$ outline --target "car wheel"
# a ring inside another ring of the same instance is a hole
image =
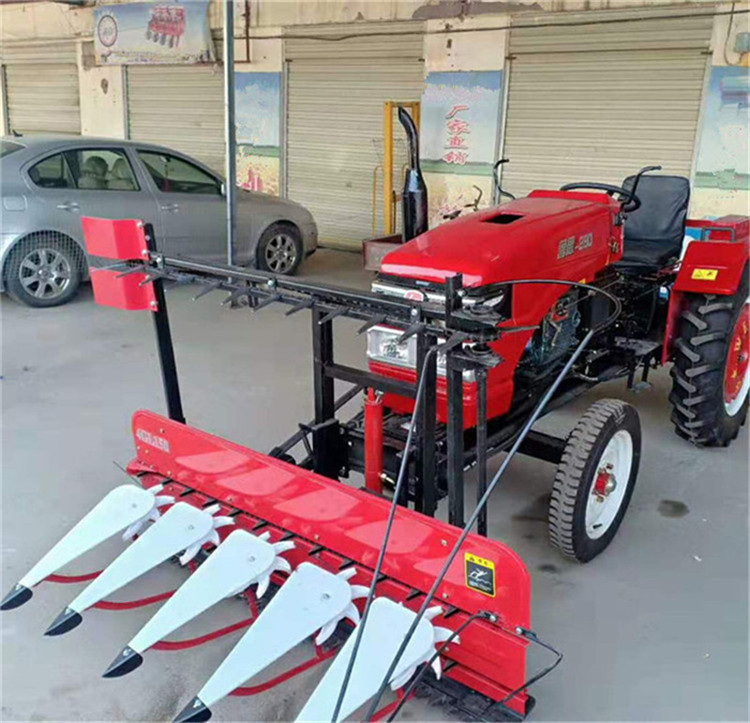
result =
[[[291,275],[296,272],[302,260],[302,240],[299,230],[291,224],[283,223],[275,223],[264,231],[258,244],[257,256],[258,268],[278,274]]]
[[[11,253],[6,269],[6,287],[10,296],[18,302],[31,307],[44,308],[65,304],[75,296],[82,278],[80,249],[71,239],[59,238],[50,239],[32,237],[19,242]]]

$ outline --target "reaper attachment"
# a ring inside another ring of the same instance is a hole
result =
[[[386,598],[378,598],[373,603],[365,632],[362,638],[343,703],[336,718],[335,723],[346,718],[377,694],[380,683],[416,616],[415,612]],[[430,660],[435,651],[435,645],[448,639],[453,632],[446,628],[434,627],[430,620],[443,612],[441,607],[437,606],[429,609],[417,626],[389,682],[393,690],[400,688],[411,678],[418,666]],[[334,661],[299,715],[296,721],[332,721],[337,700],[354,646],[355,636],[351,636]],[[439,657],[434,672],[440,677]]]
[[[205,543],[220,544],[217,528],[235,523],[231,517],[213,517],[221,506],[213,505],[203,510],[198,509],[187,503],[181,502],[174,505],[121,554],[61,612],[46,631],[45,635],[60,635],[78,626],[82,621],[82,613],[114,592],[168,559],[181,553],[180,561],[184,566],[195,556]]]
[[[195,697],[177,717],[174,721],[205,721],[211,717],[210,707],[248,680],[258,674],[293,648],[319,630],[315,643],[320,646],[334,631],[340,621],[346,617],[356,624],[359,620],[359,612],[352,600],[367,596],[367,587],[348,584],[349,578],[356,574],[356,570],[350,569],[334,574],[310,563],[302,563],[282,586],[262,613]]]
[[[256,599],[262,598],[268,588],[271,574],[277,571],[292,572],[288,561],[278,555],[295,547],[293,541],[268,542],[269,532],[257,537],[246,530],[238,529],[233,531],[146,624],[119,654],[104,673],[104,677],[112,678],[124,675],[140,666],[143,661],[142,654],[160,640],[222,600],[237,595],[253,584],[257,584]]]
[[[157,521],[160,516],[159,508],[174,503],[173,497],[158,495],[163,487],[159,485],[146,490],[131,484],[125,484],[112,490],[35,565],[13,588],[5,597],[0,605],[0,609],[7,610],[19,607],[32,597],[32,588],[66,565],[118,533],[124,531],[124,539],[129,540],[139,533],[148,521]]]

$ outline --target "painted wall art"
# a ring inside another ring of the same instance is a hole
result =
[[[430,226],[444,222],[446,216],[473,203],[479,198],[479,208],[485,207],[492,202],[491,168],[495,157],[500,116],[502,71],[431,72],[427,77],[422,97],[421,120],[421,159],[430,198]]]
[[[750,69],[746,67],[718,66],[712,69],[708,89],[704,99],[703,116],[698,148],[692,210],[693,214],[699,216],[732,213],[746,214],[750,212],[750,149],[748,144],[750,111]]]
[[[184,3],[145,2],[99,5],[95,10],[95,26],[94,39],[96,62],[101,65],[172,64],[188,64],[210,62],[214,59],[213,45],[208,20],[209,0],[192,0]]]
[[[236,73],[235,78],[236,134],[237,140],[237,184],[247,190],[258,191],[279,196],[280,186],[280,124],[281,102],[281,73]]]

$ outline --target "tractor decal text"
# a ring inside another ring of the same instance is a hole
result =
[[[170,452],[170,446],[169,441],[165,438],[154,435],[145,430],[138,428],[135,432],[135,436],[142,442],[147,445],[168,453]]]

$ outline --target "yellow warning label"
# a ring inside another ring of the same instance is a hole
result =
[[[495,577],[495,565],[492,561],[465,552],[465,576],[466,586],[490,597],[495,597],[496,592]]]
[[[698,280],[711,281],[716,279],[718,274],[718,269],[695,268],[692,273],[691,278],[694,280]]]

